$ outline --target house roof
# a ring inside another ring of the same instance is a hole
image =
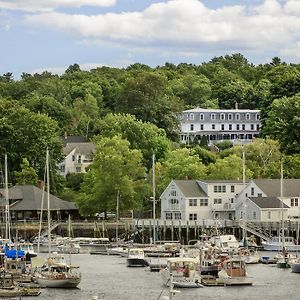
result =
[[[280,183],[280,179],[256,179],[252,181],[268,196],[278,197],[281,195],[280,188],[281,184]],[[300,193],[300,179],[283,179],[283,185],[282,183],[283,189],[282,196],[285,197],[299,197]]]
[[[282,204],[283,206],[283,208],[289,208],[287,205],[282,202],[279,198],[275,197],[249,197],[250,200],[255,203],[258,207],[263,208],[282,208]]]
[[[71,143],[82,143],[87,142],[87,141],[86,137],[82,136],[66,136],[68,135],[61,137],[61,141],[63,142],[63,145],[65,148],[66,144]]]
[[[196,180],[174,180],[174,182],[185,196],[188,197],[207,197],[207,195],[200,186]]]
[[[243,180],[217,180],[214,179],[210,180],[201,180],[201,182],[212,184],[210,183],[222,183],[227,184],[225,183],[230,184],[242,184],[243,182]],[[245,183],[248,183],[249,181],[250,180],[246,180]]]
[[[9,199],[15,200],[15,203],[11,205],[10,210],[15,211],[29,211],[27,210],[34,211],[41,210],[41,206],[43,195],[43,190],[33,185],[17,185],[10,188],[9,191]],[[77,210],[75,203],[63,200],[51,194],[50,193],[49,199],[50,197],[50,210]],[[47,211],[47,197],[46,193],[44,194],[43,209]],[[0,190],[1,195],[5,195],[4,190]]]
[[[183,111],[185,113],[203,113],[207,112],[212,113],[228,112],[229,113],[243,113],[247,112],[251,113],[255,112],[259,113],[260,111],[261,110],[243,109],[208,109],[202,108],[196,107],[198,108],[195,108]]]
[[[81,154],[84,155],[90,155],[94,153],[95,149],[95,144],[91,142],[85,142],[83,143],[67,143],[64,149],[64,154],[67,155],[69,155],[75,148],[75,153]]]

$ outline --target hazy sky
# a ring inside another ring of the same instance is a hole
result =
[[[269,62],[274,56],[280,56],[284,61],[299,63],[300,57],[300,0],[154,0],[0,0],[0,73],[13,72],[15,79],[23,72],[31,73],[45,70],[62,73],[70,64],[78,63],[82,69],[88,69],[102,65],[124,67],[137,62],[153,66],[162,65],[168,62],[177,64],[182,62],[199,64],[216,56],[240,52],[251,62],[256,64]]]

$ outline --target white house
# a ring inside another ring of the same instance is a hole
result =
[[[69,173],[85,173],[87,168],[92,162],[95,149],[95,144],[90,142],[79,142],[71,140],[72,141],[65,142],[64,149],[64,153],[65,157],[63,161],[58,164],[59,175],[65,176]]]
[[[288,211],[289,207],[285,204],[277,197],[263,197],[246,197],[245,203],[239,202],[236,206],[236,219],[242,220],[244,216],[245,211],[245,222],[279,222],[282,220],[286,220],[288,216]]]
[[[196,180],[172,180],[160,197],[161,201],[161,220],[185,220],[196,221],[210,219],[234,219],[235,213],[235,202],[236,196],[243,190],[243,184],[241,181],[227,180],[210,180],[206,181]]]
[[[286,214],[288,215],[285,217],[291,219],[299,217],[300,209],[300,179],[283,179],[282,184],[282,192],[281,189],[281,179],[254,179],[249,182],[246,186],[244,190],[237,196],[237,206],[239,206],[243,203],[243,199],[248,198],[262,198],[261,202],[262,201],[266,201],[266,204],[260,204],[261,206],[268,205],[272,208],[272,206],[268,197],[273,199],[277,198],[283,201],[284,205],[288,208]],[[240,213],[238,210],[236,213],[236,219],[240,219]],[[280,218],[275,221],[281,221],[281,216]],[[273,218],[276,214],[272,218],[273,221],[275,219]]]
[[[252,142],[250,141],[259,135],[261,127],[260,114],[260,110],[240,109],[212,109],[194,108],[196,109],[185,110],[178,116],[180,123],[180,139],[182,143],[188,143],[194,141],[194,139],[201,139],[205,137],[209,143],[216,144],[223,141],[230,141],[234,143],[239,143],[242,139],[244,143]]]

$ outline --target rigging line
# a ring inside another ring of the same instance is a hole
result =
[[[161,298],[162,294],[166,288],[164,285],[157,299],[158,300]],[[169,283],[170,279],[171,278],[169,278],[166,283],[166,287],[168,283]]]

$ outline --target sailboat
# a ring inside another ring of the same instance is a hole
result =
[[[239,252],[240,255],[244,260],[246,264],[250,264],[259,263],[260,257],[258,253],[256,248],[252,247],[249,247],[249,242],[247,238],[246,223],[247,212],[246,209],[246,199],[244,194],[243,205],[243,220],[242,218],[243,224],[243,232],[242,247]],[[245,166],[245,152],[243,147],[242,158],[243,156],[243,188],[245,191],[245,175],[246,171]]]
[[[283,165],[281,161],[281,173],[280,186],[281,214],[281,234],[282,252],[281,257],[277,260],[276,265],[279,268],[290,268],[288,253],[285,246],[285,232],[284,223],[283,198]]]
[[[76,288],[81,281],[81,277],[80,273],[74,272],[74,269],[79,267],[66,263],[64,256],[56,255],[51,254],[51,228],[50,199],[49,162],[49,153],[47,148],[46,157],[46,163],[47,185],[47,205],[48,227],[48,258],[45,264],[34,273],[34,278],[36,282],[43,286],[51,288]]]
[[[294,273],[300,273],[300,265],[299,248],[299,207],[298,209],[298,214],[297,231],[297,251],[296,258],[292,260],[290,264],[291,266],[291,271]]]

